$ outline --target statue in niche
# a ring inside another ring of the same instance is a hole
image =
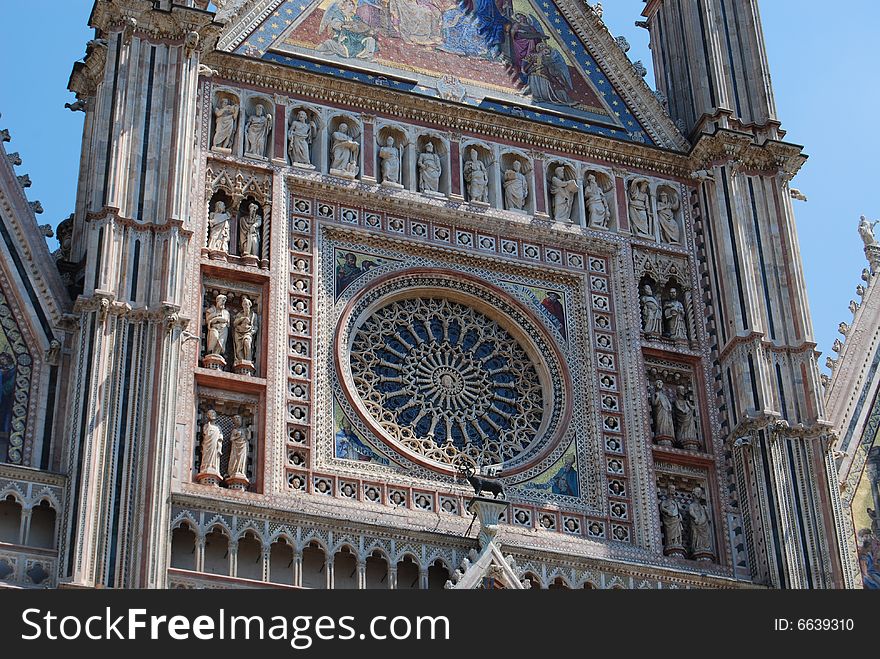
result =
[[[393,136],[388,136],[385,141],[385,145],[380,148],[378,154],[380,161],[380,166],[382,177],[382,184],[393,187],[403,187],[400,183],[400,175],[401,157],[400,148],[395,145],[395,141]]]
[[[646,284],[643,287],[643,293],[641,297],[641,302],[643,321],[643,329],[645,334],[649,336],[660,336],[662,333],[662,317],[663,313],[659,299],[654,294],[650,285]]]
[[[425,151],[419,155],[417,166],[419,175],[419,190],[425,194],[439,194],[440,179],[442,172],[441,158],[435,152],[433,142],[427,142],[425,145]]]
[[[880,221],[870,222],[865,216],[861,216],[858,229],[860,236],[862,239],[865,247],[878,247],[878,242],[875,236],[875,227]]]
[[[673,407],[671,402],[665,390],[665,386],[663,381],[658,379],[655,384],[652,402],[654,421],[654,437],[658,444],[662,446],[672,446],[675,435],[675,431],[672,411]]]
[[[267,113],[263,104],[257,104],[255,107],[255,113],[249,117],[246,126],[246,146],[245,155],[260,158],[265,158],[267,138],[271,129],[273,119],[272,115]]]
[[[665,542],[664,553],[667,555],[678,556],[684,556],[683,535],[683,528],[680,507],[676,498],[676,489],[674,485],[670,483],[667,487],[667,492],[660,504],[661,520],[663,524],[665,533]]]
[[[248,207],[248,213],[239,218],[239,239],[240,255],[255,257],[259,258],[260,254],[259,244],[260,240],[260,229],[264,220],[259,213],[260,208],[257,203],[251,202]]]
[[[650,214],[649,203],[649,189],[647,181],[635,181],[630,185],[629,205],[628,216],[634,233],[639,236],[648,237],[653,237]]]
[[[488,175],[485,165],[479,159],[479,155],[476,149],[470,149],[469,154],[470,158],[464,163],[463,174],[467,189],[469,200],[473,202],[488,203],[488,186],[489,182]]]
[[[684,449],[695,450],[700,448],[700,443],[697,436],[695,410],[695,406],[689,401],[686,387],[681,385],[676,388],[676,397],[674,403],[674,412],[676,432],[676,438]]]
[[[230,99],[224,97],[220,99],[218,104],[214,111],[215,117],[215,131],[212,143],[212,148],[231,151],[234,143],[235,131],[239,110],[238,105],[230,102]]]
[[[245,425],[241,415],[234,415],[232,419],[233,428],[230,434],[230,448],[229,459],[227,469],[227,479],[233,481],[248,481],[247,472],[248,449],[251,433],[251,429]]]
[[[241,297],[241,309],[236,315],[233,321],[233,343],[236,367],[253,365],[253,342],[257,329],[257,319],[256,314],[252,309],[253,304],[249,298]]]
[[[663,189],[660,193],[657,203],[657,214],[661,240],[667,244],[676,245],[680,244],[680,228],[674,214],[679,210],[680,206],[677,196],[671,194]]]
[[[598,183],[595,174],[589,174],[587,180],[587,185],[585,191],[588,225],[593,228],[608,228],[610,216],[610,209],[602,187]]]
[[[691,522],[691,548],[692,556],[698,560],[711,560],[714,556],[712,549],[711,526],[708,510],[702,503],[703,493],[699,486],[693,489],[693,498],[688,507],[688,512]]]
[[[551,179],[551,188],[553,219],[560,222],[566,222],[570,220],[575,196],[578,191],[578,183],[574,180],[566,179],[565,167],[559,166],[555,168],[553,177]]]
[[[669,297],[664,306],[664,315],[667,325],[667,330],[669,338],[675,342],[684,343],[688,343],[688,334],[687,330],[684,305],[678,300],[678,294],[677,289],[673,287],[669,291]]]
[[[216,252],[228,253],[230,238],[230,216],[223,201],[216,201],[214,213],[210,213],[207,246],[208,250]]]
[[[295,165],[301,165],[311,168],[311,146],[317,134],[317,127],[314,121],[309,121],[309,116],[304,110],[300,110],[297,114],[295,120],[291,123],[288,135],[289,141],[288,149],[291,161]]]
[[[222,454],[222,448],[223,436],[222,431],[217,421],[217,412],[213,409],[208,409],[205,414],[206,420],[202,427],[201,442],[200,475],[210,476],[220,478],[220,458]]]
[[[357,176],[359,169],[358,165],[359,145],[348,132],[348,125],[344,122],[339,124],[338,128],[332,135],[332,160],[330,168],[331,173],[352,178]]]
[[[526,176],[522,172],[522,163],[518,160],[513,163],[512,169],[505,170],[503,185],[505,210],[524,211],[525,209],[528,196],[528,184]]]
[[[224,355],[226,350],[230,321],[230,314],[226,306],[227,297],[219,293],[215,298],[215,302],[205,311],[205,320],[207,333],[206,340],[206,356],[212,356],[218,359],[225,365]]]

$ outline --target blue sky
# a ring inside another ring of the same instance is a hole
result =
[[[876,29],[871,19],[877,4],[868,0],[850,0],[834,9],[798,0],[762,0],[760,4],[779,114],[789,141],[805,145],[811,159],[793,183],[809,197],[809,203],[796,203],[800,243],[819,349],[829,355],[839,321],[850,321],[848,306],[866,264],[856,227],[859,216],[880,217],[880,201],[875,154],[880,153],[880,138],[873,121],[880,103],[880,87],[877,83]],[[36,2],[4,2],[4,35],[0,43],[0,59],[4,64],[0,87],[0,128],[8,128],[13,136],[7,150],[20,152],[24,162],[17,172],[30,174],[34,186],[28,191],[30,199],[39,199],[46,211],[39,221],[55,225],[72,212],[77,182],[83,114],[71,112],[63,107],[74,98],[65,90],[73,62],[84,55],[86,42],[92,35],[86,24],[92,0],[53,0],[36,8]],[[642,0],[604,0],[604,20],[613,34],[626,36],[632,44],[631,59],[642,59],[651,70],[646,31],[634,27],[643,6]]]

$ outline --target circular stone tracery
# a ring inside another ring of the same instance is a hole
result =
[[[465,457],[481,465],[506,463],[534,452],[545,418],[545,394],[539,370],[519,340],[500,323],[469,305],[436,296],[396,299],[372,311],[353,331],[349,362],[355,390],[369,414],[395,442],[429,460],[449,466]]]

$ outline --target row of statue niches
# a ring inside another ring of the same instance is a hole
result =
[[[209,204],[208,228],[206,245],[210,258],[224,260],[230,255],[237,255],[245,265],[258,265],[262,255],[261,249],[262,243],[263,212],[259,203],[252,199],[245,199],[236,210],[224,193],[218,192],[212,198]],[[232,251],[232,244],[237,245],[237,251]]]
[[[648,392],[652,410],[653,429],[653,439],[658,446],[681,448],[687,450],[701,450],[702,446],[698,431],[697,411],[693,399],[692,388],[683,384],[668,384],[657,376],[649,386]]]
[[[196,478],[197,483],[218,487],[221,483],[230,489],[247,490],[252,480],[248,473],[250,449],[254,439],[254,433],[250,419],[241,414],[228,414],[220,415],[216,409],[210,408],[204,412],[200,433],[199,460]]]
[[[207,368],[224,371],[231,370],[238,374],[253,376],[257,371],[255,360],[256,338],[259,327],[259,317],[254,308],[254,301],[245,295],[240,295],[233,299],[237,308],[230,309],[227,303],[230,296],[224,293],[214,293],[204,312],[205,330],[205,339],[202,365]]]
[[[640,300],[643,334],[649,339],[670,341],[678,345],[688,346],[690,336],[686,311],[683,301],[682,290],[672,282],[664,288],[656,284],[651,280],[646,278],[642,280]]]
[[[664,554],[671,557],[688,558],[699,561],[714,561],[715,557],[710,511],[706,505],[702,488],[694,487],[690,496],[678,490],[674,484],[669,483],[659,505],[663,532]]]

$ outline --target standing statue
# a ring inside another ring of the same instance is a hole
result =
[[[239,244],[241,256],[250,256],[259,258],[260,254],[259,244],[260,240],[260,228],[263,222],[263,218],[259,213],[260,208],[258,204],[251,202],[248,207],[248,214],[239,218]]]
[[[233,321],[233,343],[236,368],[245,367],[253,367],[253,342],[257,329],[257,316],[252,310],[253,304],[249,298],[242,296],[241,309],[236,315]]]
[[[488,186],[489,182],[488,175],[485,165],[479,159],[479,154],[475,149],[471,149],[469,153],[471,158],[464,163],[463,174],[467,189],[469,200],[473,202],[488,203]]]
[[[713,545],[711,537],[710,520],[708,511],[702,502],[703,491],[699,486],[693,489],[693,498],[688,507],[688,512],[691,522],[691,550],[693,558],[700,560],[712,560],[714,556],[712,549]]]
[[[440,156],[434,152],[434,146],[432,142],[427,142],[425,146],[425,151],[419,155],[417,164],[419,175],[419,189],[422,193],[429,194],[435,194],[439,193],[440,178],[442,173],[442,168]]]
[[[667,493],[660,504],[661,520],[663,524],[665,533],[665,539],[664,554],[675,556],[684,556],[683,535],[683,528],[680,508],[676,498],[676,489],[674,485],[670,483],[667,487]]]
[[[291,123],[288,135],[288,151],[292,164],[304,166],[312,168],[311,155],[311,146],[317,134],[317,127],[314,121],[309,121],[309,117],[306,111],[300,110],[297,114],[295,120]]]
[[[251,431],[249,427],[245,426],[241,415],[234,415],[232,419],[233,426],[230,436],[230,448],[229,459],[227,469],[227,481],[241,481],[248,482],[247,471],[248,450]]]
[[[646,237],[653,237],[653,232],[651,222],[649,204],[649,190],[647,181],[635,181],[630,185],[629,205],[628,216],[634,232],[636,235]]]
[[[202,427],[201,440],[201,455],[199,476],[204,476],[204,480],[216,485],[216,479],[220,477],[220,458],[222,454],[222,446],[223,436],[222,431],[217,421],[217,412],[213,409],[208,409],[205,414],[206,420]]]
[[[666,191],[661,191],[657,204],[657,214],[661,240],[667,244],[676,245],[680,244],[680,228],[674,214],[680,209],[680,203],[675,195],[671,195]]]
[[[235,126],[238,118],[239,108],[237,105],[231,103],[228,98],[222,98],[214,111],[215,117],[215,131],[212,143],[213,148],[224,150],[231,150],[234,144],[235,132]]]
[[[654,294],[650,285],[645,284],[643,288],[643,293],[641,297],[641,302],[643,321],[643,329],[645,334],[649,336],[660,336],[662,333],[662,308],[659,300]]]
[[[263,104],[257,104],[255,108],[255,113],[249,117],[246,126],[246,146],[245,155],[258,158],[265,158],[267,138],[271,130],[273,118],[271,114],[266,113],[265,108]]]
[[[505,171],[503,185],[505,210],[525,211],[526,203],[528,196],[528,183],[526,178],[522,171],[522,165],[520,161],[514,161],[513,168]]]
[[[669,338],[674,341],[678,342],[687,343],[688,336],[684,306],[677,298],[678,294],[676,287],[669,290],[670,299],[664,304],[664,315],[666,319]]]
[[[589,174],[585,191],[588,225],[592,228],[609,228],[610,210],[603,188],[598,184],[595,174]]]
[[[551,179],[551,186],[550,191],[552,198],[552,204],[553,220],[560,222],[570,222],[574,199],[578,191],[578,183],[574,180],[566,179],[565,167],[560,166],[555,168],[553,177]]]
[[[209,215],[209,221],[207,245],[208,250],[217,252],[228,253],[230,237],[230,216],[223,201],[216,201],[214,212]]]
[[[674,403],[674,412],[676,432],[676,437],[683,448],[691,450],[696,450],[700,448],[700,443],[697,436],[695,411],[695,407],[688,399],[686,387],[681,385],[676,388],[676,397]]]
[[[393,136],[388,136],[385,141],[385,145],[380,148],[378,154],[380,161],[380,166],[382,177],[381,183],[387,186],[394,187],[403,187],[400,183],[400,169],[401,163],[400,150],[395,144]]]
[[[357,176],[359,169],[358,165],[359,145],[348,133],[348,125],[345,123],[340,123],[337,130],[332,135],[332,161],[330,167],[330,173],[352,178]]]
[[[227,297],[222,294],[218,294],[215,299],[215,303],[205,311],[206,334],[206,357],[214,357],[218,363],[225,364],[225,355],[230,321],[230,314],[226,306]]]
[[[865,247],[878,247],[878,242],[875,236],[875,227],[880,221],[870,222],[865,216],[861,216],[858,229],[860,235],[863,241]]]
[[[672,446],[675,435],[675,431],[672,410],[672,404],[665,390],[664,382],[658,379],[655,383],[654,391],[652,399],[652,403],[654,415],[654,437],[658,444],[662,446]]]

